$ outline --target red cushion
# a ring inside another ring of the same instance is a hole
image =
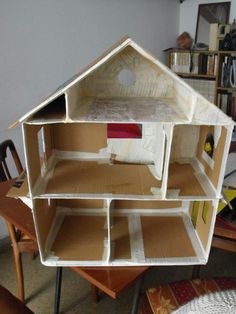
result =
[[[119,123],[115,124],[109,123],[107,127],[107,137],[110,138],[142,138],[142,134],[141,127],[139,124],[121,124]]]

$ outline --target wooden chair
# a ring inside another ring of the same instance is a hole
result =
[[[31,225],[32,233],[32,238],[29,237],[29,232],[27,236],[22,229],[17,228],[15,222],[14,224],[14,219],[9,219],[8,215],[3,213],[2,215],[5,219],[9,234],[13,251],[14,260],[16,272],[17,281],[18,295],[19,299],[23,302],[25,301],[24,284],[23,271],[22,266],[21,253],[26,252],[30,253],[34,256],[38,253],[38,249],[34,229]],[[19,175],[23,172],[23,168],[15,147],[11,140],[6,140],[0,144],[0,181],[7,181],[12,179],[11,172],[9,168],[7,163],[10,152],[14,161],[18,175]],[[11,205],[18,205],[19,200],[11,199]],[[33,225],[33,221],[31,217],[32,223]]]

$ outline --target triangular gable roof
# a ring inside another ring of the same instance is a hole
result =
[[[173,72],[165,65],[159,61],[151,54],[145,50],[141,47],[129,37],[125,36],[120,40],[113,45],[110,49],[106,50],[103,54],[88,65],[84,69],[61,85],[52,93],[46,98],[37,106],[24,115],[17,121],[9,127],[12,128],[23,122],[38,111],[45,107],[49,103],[61,95],[69,88],[87,76],[93,71],[102,65],[111,58],[118,53],[122,51],[125,47],[130,46],[133,48],[141,55],[145,58],[148,59],[156,65],[171,77],[175,80],[179,82],[183,87],[190,91],[201,99],[204,103],[204,108],[208,107],[209,110],[214,112],[217,117],[218,124],[234,124],[233,120],[226,115],[217,107],[213,104],[207,100],[200,94],[191,87],[183,80],[177,75]],[[194,120],[194,108],[192,108],[192,117]],[[213,121],[206,115],[208,119],[206,122]],[[198,119],[197,117],[195,123],[198,123]],[[213,119],[214,121],[217,119]]]

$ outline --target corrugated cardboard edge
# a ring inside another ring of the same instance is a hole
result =
[[[29,190],[28,185],[28,181],[24,171],[15,181],[9,190],[6,195],[7,197],[14,198],[27,197]],[[19,184],[18,188],[16,184],[18,182]]]

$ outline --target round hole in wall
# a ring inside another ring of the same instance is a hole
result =
[[[118,80],[120,84],[127,86],[133,85],[135,82],[135,75],[132,70],[127,69],[123,69],[119,72],[118,76]]]

